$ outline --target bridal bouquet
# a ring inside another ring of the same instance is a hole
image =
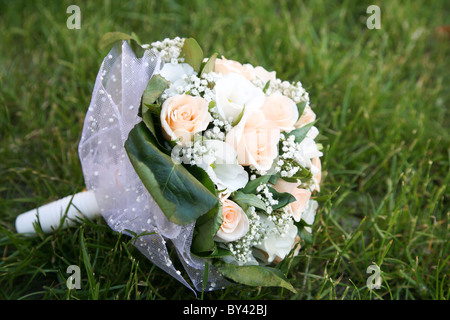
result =
[[[320,190],[322,146],[314,141],[319,132],[315,125],[316,117],[310,106],[308,94],[299,82],[293,83],[278,79],[274,71],[228,59],[218,53],[206,57],[195,39],[178,37],[144,45],[136,44],[136,38],[131,39],[135,51],[126,40],[117,43],[105,59],[98,75],[80,143],[79,151],[87,188],[93,190],[101,214],[113,229],[135,237],[137,247],[153,262],[183,283],[189,285],[175,266],[167,246],[174,246],[181,262],[197,290],[211,290],[225,287],[232,282],[260,286],[280,286],[295,291],[276,265],[285,259],[297,255],[302,242],[311,232],[318,204],[312,195]]]

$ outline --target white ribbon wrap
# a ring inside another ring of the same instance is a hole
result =
[[[63,227],[74,225],[75,222],[85,218],[94,219],[100,215],[100,211],[93,191],[88,191],[75,194],[75,195],[66,197],[40,207],[21,214],[17,217],[15,222],[17,233],[30,234],[35,233],[35,225],[37,222],[44,233],[49,233],[61,226],[61,222],[63,223]]]

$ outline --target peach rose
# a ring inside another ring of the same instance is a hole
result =
[[[278,143],[280,139],[280,130],[275,121],[267,120],[261,112],[257,111],[249,115],[246,119],[242,119],[239,124],[229,131],[226,137],[226,142],[233,146],[237,152],[238,156],[238,163],[244,166],[248,166],[253,165],[258,171],[268,171],[272,166],[273,161],[278,155]]]
[[[192,140],[194,134],[201,131],[205,130],[211,120],[211,116],[208,110],[208,102],[204,99],[200,97],[195,97],[188,95],[176,95],[166,100],[162,105],[160,118],[162,127],[163,135],[167,140],[172,141],[178,140],[183,145]]]
[[[307,105],[304,109],[302,114],[301,116],[295,124],[295,127],[298,128],[315,121],[316,117],[316,114],[314,113],[309,105]]]
[[[279,94],[273,94],[266,98],[262,109],[266,118],[276,121],[281,131],[286,131],[288,132],[296,128],[294,126],[297,121],[299,115],[297,106],[294,101],[287,97],[283,95]]]
[[[302,213],[305,211],[307,203],[311,197],[311,193],[309,190],[303,189],[298,188],[298,183],[293,183],[287,182],[280,178],[274,186],[275,190],[282,193],[285,192],[292,194],[295,198],[297,200],[289,204],[293,217],[296,222],[299,222],[302,216]]]
[[[228,199],[222,199],[223,215],[223,221],[221,226],[216,235],[215,240],[221,242],[229,242],[237,240],[244,236],[248,232],[249,228],[249,222],[248,218],[242,208],[232,201]]]
[[[248,80],[252,80],[255,76],[253,72],[253,68],[249,65],[243,65],[237,61],[231,60],[229,60],[222,56],[222,58],[220,58],[216,59],[215,64],[215,71],[216,73],[220,73],[224,75],[228,74],[233,73],[239,74],[243,76]]]
[[[255,78],[257,78],[261,80],[265,83],[270,80],[272,84],[276,82],[276,72],[274,71],[269,72],[267,70],[260,66],[258,66],[254,68],[253,71]]]

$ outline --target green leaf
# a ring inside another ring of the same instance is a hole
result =
[[[236,119],[232,124],[232,126],[236,126],[241,120],[243,116],[245,109],[245,105],[244,105],[240,113]]]
[[[189,167],[188,170],[195,178],[213,194],[217,197],[217,193],[214,182],[211,180],[209,176],[204,169],[194,165]]]
[[[111,47],[115,42],[125,40],[129,40],[134,39],[133,35],[129,35],[125,33],[119,32],[111,32],[104,34],[101,38],[98,45],[100,50],[102,51],[106,49]]]
[[[307,102],[305,101],[303,101],[297,104],[298,112],[298,117],[297,121],[299,120],[302,115],[307,104]]]
[[[304,126],[293,130],[288,133],[288,135],[293,135],[295,138],[295,142],[297,143],[301,143],[310,129],[316,122],[317,120],[315,121],[310,123]]]
[[[206,289],[208,281],[209,275],[209,267],[210,263],[208,262],[205,263],[205,264],[203,276],[202,281],[202,298]]]
[[[245,187],[240,190],[241,192],[249,194],[251,193],[255,193],[257,188],[262,184],[267,184],[271,178],[271,175],[264,175],[266,176],[262,176],[248,182]]]
[[[228,250],[224,248],[217,246],[217,244],[215,244],[214,248],[212,251],[196,253],[195,252],[191,252],[196,256],[203,259],[220,258],[231,255],[232,254],[231,251]]]
[[[191,251],[195,254],[200,255],[210,255],[210,252],[214,252],[216,245],[214,238],[223,222],[223,216],[222,205],[219,200],[215,207],[206,214],[199,218],[196,223],[194,234],[191,247]]]
[[[235,191],[232,196],[232,200],[238,204],[245,211],[248,206],[252,206],[256,208],[258,208],[265,211],[267,210],[265,203],[259,198],[254,194],[247,194],[239,191]]]
[[[142,98],[142,102],[144,106],[150,107],[154,104],[164,91],[165,90],[170,87],[170,82],[165,79],[165,78],[158,74],[152,76],[147,85],[143,93]]]
[[[274,185],[275,185],[280,177],[279,174],[273,174],[275,175],[271,175],[269,180],[268,182]]]
[[[268,80],[265,85],[263,89],[263,91],[265,94],[268,89],[270,85],[270,80]]]
[[[269,190],[272,194],[274,199],[278,201],[278,204],[272,206],[272,207],[274,210],[279,209],[283,207],[292,202],[294,202],[296,201],[295,197],[291,194],[286,192],[281,193],[275,190],[273,187],[269,186],[268,188]]]
[[[201,48],[195,39],[191,38],[187,38],[189,39],[185,39],[184,44],[182,48],[182,56],[184,56],[184,61],[190,65],[191,65],[194,70],[198,73],[200,71],[200,67],[203,60],[203,52]]]
[[[137,44],[141,45],[141,42],[138,36],[135,32],[132,32],[131,35],[133,40],[136,41]]]
[[[307,169],[293,160],[285,160],[286,162],[290,162],[293,168],[294,167],[299,167],[298,171],[291,177],[281,177],[281,179],[285,180],[285,181],[293,183],[297,183],[297,180],[301,180],[303,182],[310,180],[312,177],[312,172]]]
[[[216,106],[216,102],[215,101],[211,101],[210,103],[209,101],[208,107],[208,111],[212,111],[210,110]]]
[[[103,35],[98,44],[100,50],[102,51],[106,49],[111,47],[112,45],[118,41],[129,41],[130,46],[133,51],[137,57],[141,57],[146,50],[141,46],[141,42],[138,37],[136,33],[132,32],[131,35],[121,32],[110,32]]]
[[[144,123],[151,133],[156,137],[156,135],[155,126],[153,121],[153,117],[152,113],[148,110],[144,110],[143,114],[142,115],[142,119]]]
[[[196,221],[198,218],[207,213],[219,202],[218,198],[212,193],[180,164],[176,164],[172,161],[171,157],[158,149],[155,137],[151,135],[143,122],[139,122],[131,131],[125,144],[125,148],[128,154],[130,160],[136,172],[147,189],[168,219],[173,222],[180,225],[185,225]]]
[[[164,150],[164,153],[169,154],[171,153],[165,144],[166,142],[163,136],[162,135],[160,126],[160,122],[158,121],[157,120],[155,124],[154,118],[156,115],[159,119],[159,114],[157,113],[155,109],[145,109],[147,110],[143,110],[142,118],[142,122],[146,125],[147,128],[154,137],[160,150]]]
[[[215,65],[216,59],[218,55],[217,53],[214,53],[207,61],[203,67],[201,74],[212,72],[214,72],[215,68]]]
[[[309,232],[303,227],[304,228],[298,228],[298,234],[301,239],[305,241],[305,243],[310,244],[312,244],[312,234]]]
[[[219,200],[216,205],[206,214],[197,219],[191,249],[193,253],[205,255],[211,255],[211,251],[215,252],[216,246],[214,238],[222,223],[223,219],[222,204]],[[213,194],[217,197],[217,193],[214,182],[211,180],[206,171],[199,167],[195,166],[192,166],[188,169],[195,178]]]
[[[286,288],[296,294],[296,291],[292,285],[289,282],[281,271],[277,269],[264,266],[258,266],[254,265],[248,266],[239,266],[221,262],[216,264],[219,271],[226,277],[238,283],[251,286],[265,286],[270,287],[274,286]]]
[[[143,104],[144,108],[143,112],[147,112],[146,111],[155,115],[158,117],[160,117],[161,111],[161,104],[156,102],[157,103],[149,104]]]

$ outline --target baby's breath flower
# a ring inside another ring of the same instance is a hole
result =
[[[167,63],[171,63],[175,64],[184,62],[184,58],[180,58],[181,50],[183,46],[185,38],[176,37],[172,39],[167,38],[161,41],[158,41],[151,43],[151,50],[159,52],[163,61]]]
[[[249,207],[247,214],[249,218],[249,231],[241,238],[235,241],[227,243],[227,247],[235,258],[238,261],[245,264],[246,262],[250,261],[253,247],[260,244],[265,232],[261,227],[260,218],[256,211],[254,207]]]

